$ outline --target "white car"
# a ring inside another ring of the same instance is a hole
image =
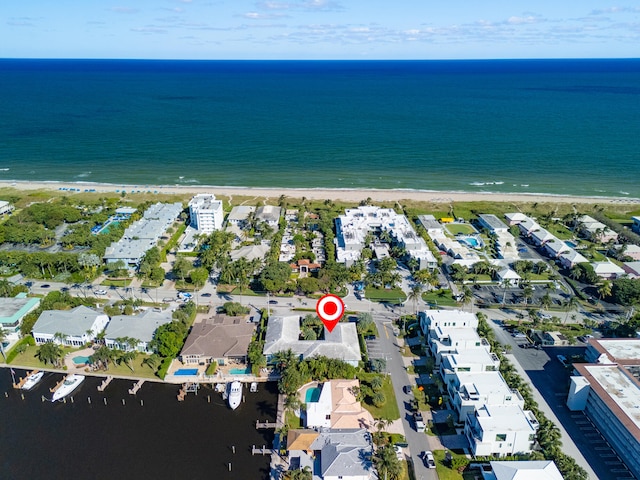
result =
[[[397,445],[394,445],[394,449],[398,460],[404,460],[404,455],[401,447]]]
[[[423,460],[426,467],[430,469],[434,469],[437,467],[436,466],[433,454],[431,451],[425,451],[423,455]]]
[[[107,291],[103,289],[97,289],[99,290],[95,290],[94,293],[96,295],[106,295],[107,293]]]

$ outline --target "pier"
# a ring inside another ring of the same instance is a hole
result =
[[[277,428],[277,422],[271,422],[265,421],[267,422],[261,422],[257,420],[256,423],[256,429],[273,429]]]
[[[264,455],[269,455],[272,453],[272,449],[267,448],[263,445],[261,448],[257,448],[254,444],[252,447],[252,455],[257,455],[255,454]]]
[[[26,382],[28,377],[39,372],[38,370],[34,370],[30,372],[27,372],[26,376],[23,378],[21,377],[18,382],[19,383],[13,383],[13,388],[16,389],[22,389],[22,388]]]
[[[108,375],[103,382],[97,388],[98,391],[103,392],[113,379],[113,376]]]
[[[193,383],[189,382],[184,384],[183,384],[177,396],[178,401],[184,401],[185,397],[186,397],[187,393],[192,392],[196,394],[197,396],[197,392],[199,387],[198,383]]]
[[[144,383],[146,381],[141,379],[136,382],[131,389],[128,390],[128,393],[132,395],[135,395]]]
[[[50,392],[53,393],[58,390],[63,383],[66,378],[65,376],[64,378],[59,381],[54,387],[50,388]]]

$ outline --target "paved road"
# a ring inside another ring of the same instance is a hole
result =
[[[554,378],[545,372],[557,370],[556,374],[564,368],[555,358],[555,350],[551,349],[552,359],[545,350],[523,349],[518,346],[519,342],[497,324],[494,319],[503,320],[502,312],[491,310],[489,314],[489,323],[496,335],[497,340],[503,344],[512,346],[512,353],[507,356],[524,380],[531,385],[534,398],[545,415],[557,425],[561,432],[562,450],[575,459],[578,464],[584,468],[592,479],[614,478],[616,477],[604,477],[596,474],[585,456],[589,458],[595,467],[600,458],[586,448],[589,444],[581,437],[579,428],[574,428],[573,422],[569,422],[565,417],[556,415],[560,405],[566,401],[566,392],[559,395],[555,389],[565,387],[568,377],[564,370],[565,379],[558,381],[549,380]],[[578,441],[578,445],[574,442],[574,438]]]
[[[429,437],[424,433],[417,432],[413,427],[413,423],[408,408],[413,396],[409,394],[405,394],[402,388],[410,383],[398,345],[398,340],[393,333],[391,320],[394,316],[387,314],[375,314],[374,319],[378,328],[379,336],[379,345],[382,355],[387,361],[387,372],[391,377],[395,395],[400,411],[402,423],[412,459],[417,480],[434,480],[438,478],[435,470],[426,468],[419,454],[426,450],[430,450]]]

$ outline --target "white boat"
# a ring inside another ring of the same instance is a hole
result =
[[[252,382],[250,385],[250,392],[252,393],[256,393],[258,389],[258,385],[257,382]]]
[[[242,383],[236,380],[231,383],[230,386],[227,400],[229,405],[232,410],[235,410],[240,404],[242,400]]]
[[[68,375],[58,389],[53,393],[52,401],[56,401],[62,399],[71,393],[84,381],[85,377],[82,375],[72,374]]]
[[[25,381],[21,388],[23,390],[30,390],[38,384],[43,377],[44,375],[44,371],[39,371],[41,372],[35,372],[28,376]]]

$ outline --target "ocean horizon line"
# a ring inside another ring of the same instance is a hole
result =
[[[0,57],[0,61],[10,60],[41,61],[119,61],[178,62],[295,62],[480,62],[523,61],[595,61],[640,60],[640,56],[636,57],[528,57],[482,58],[261,58],[141,58],[103,57]]]

